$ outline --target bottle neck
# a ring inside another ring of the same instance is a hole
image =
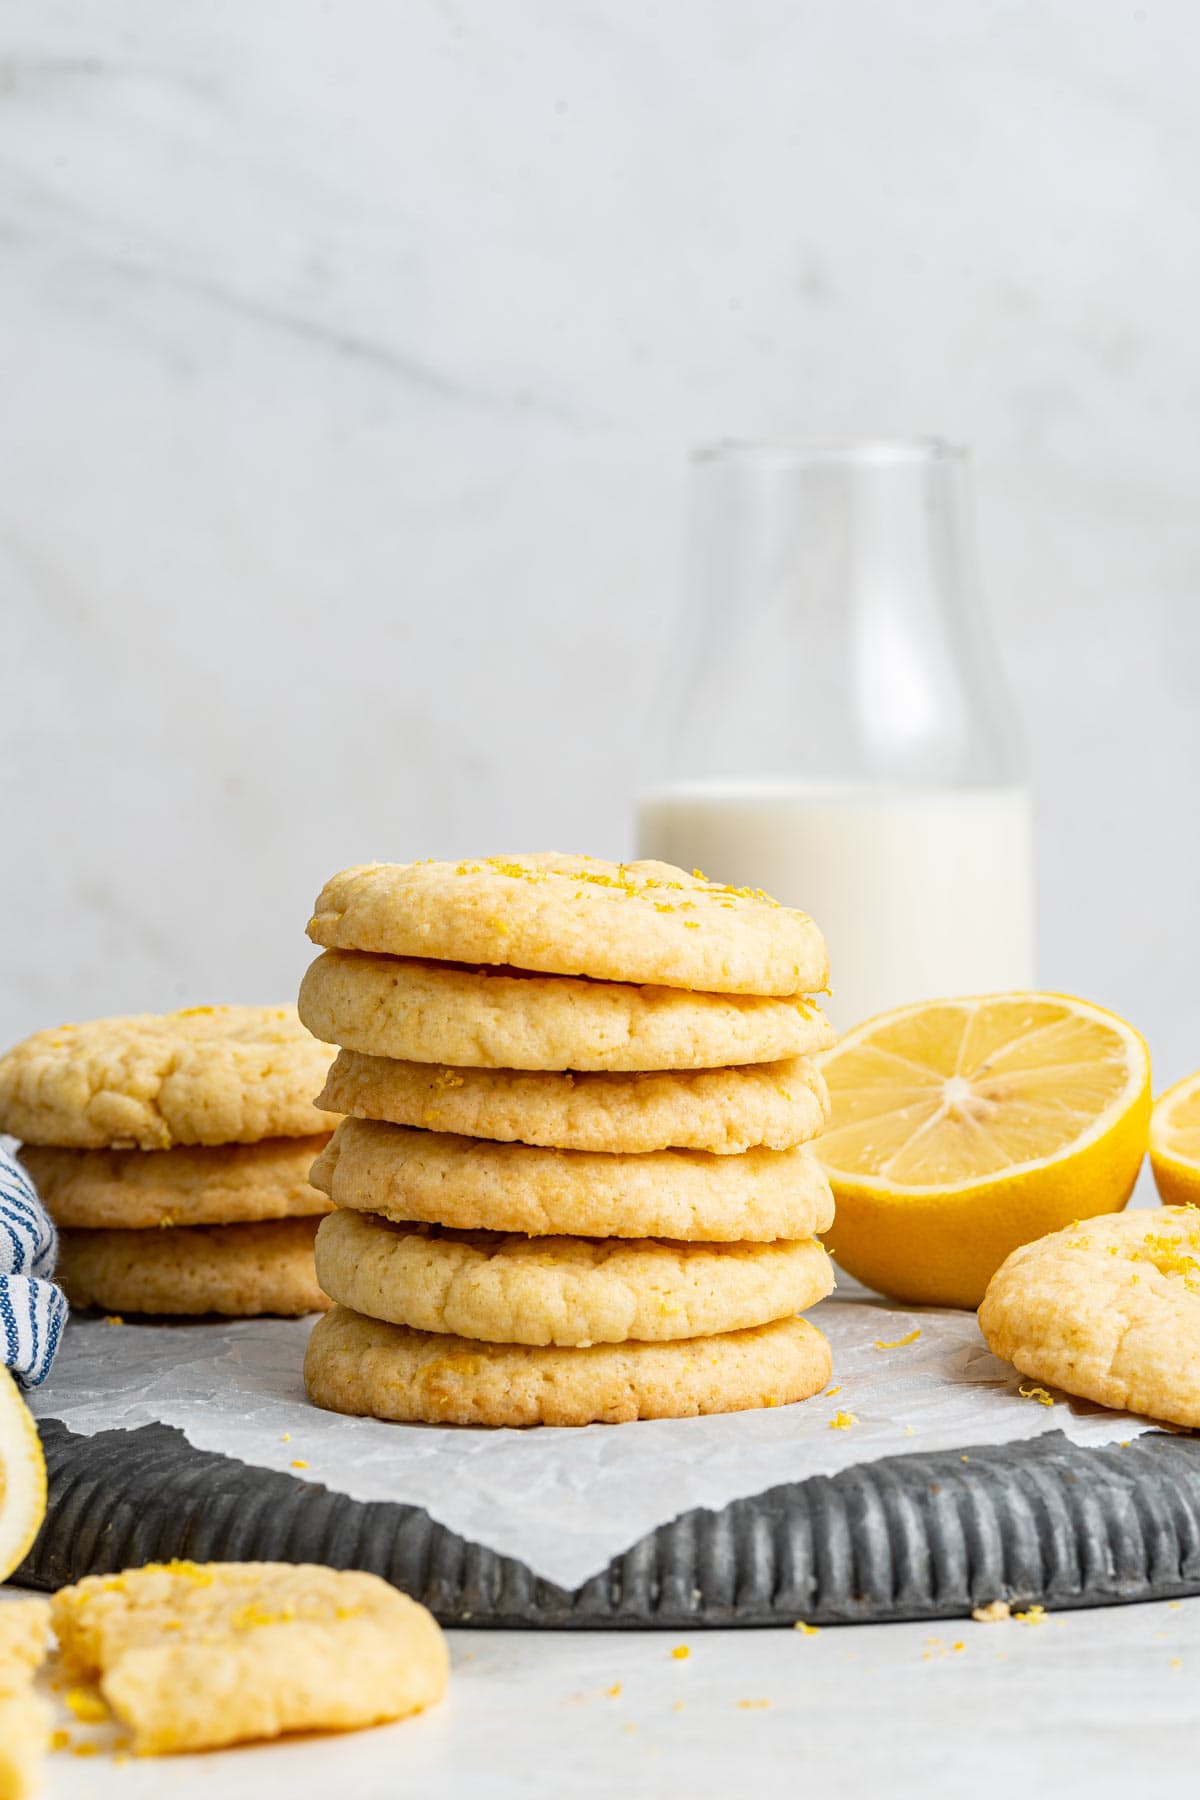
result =
[[[1007,785],[1021,779],[1012,715],[978,595],[965,454],[935,442],[806,451],[769,447],[728,447],[698,456],[693,473],[685,605],[655,776],[675,780],[743,778],[926,785]]]

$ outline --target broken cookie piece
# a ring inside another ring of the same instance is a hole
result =
[[[427,1610],[373,1575],[312,1565],[175,1562],[86,1579],[55,1594],[51,1615],[65,1663],[79,1677],[96,1679],[111,1711],[130,1729],[137,1755],[199,1750],[308,1730],[349,1730],[405,1717],[437,1702],[445,1691],[449,1660],[443,1635]]]

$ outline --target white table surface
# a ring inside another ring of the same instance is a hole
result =
[[[49,1757],[43,1800],[149,1800],[161,1796],[364,1800],[433,1795],[439,1800],[553,1800],[609,1795],[649,1800],[787,1792],[800,1796],[885,1796],[890,1800],[944,1793],[1107,1797],[1190,1791],[1200,1742],[1200,1599],[1048,1616],[1039,1625],[947,1623],[827,1628],[814,1637],[785,1630],[660,1634],[453,1632],[453,1676],[447,1702],[424,1717],[371,1731],[170,1759],[115,1761],[107,1748],[84,1760],[65,1750]],[[74,1741],[108,1742],[112,1729],[82,1727],[62,1712]],[[690,1646],[684,1661],[671,1656],[681,1640]]]

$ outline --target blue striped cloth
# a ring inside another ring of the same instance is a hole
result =
[[[7,1366],[23,1388],[40,1384],[49,1372],[67,1316],[67,1302],[61,1289],[52,1280],[57,1251],[57,1239],[53,1224],[41,1204],[27,1173],[0,1147],[0,1366]]]

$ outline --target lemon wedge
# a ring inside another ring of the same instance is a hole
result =
[[[816,1147],[835,1192],[837,1211],[830,1242],[839,1264],[865,1284],[905,1301],[976,1307],[999,1264],[1018,1246],[1082,1218],[1123,1209],[1132,1191],[1147,1143],[1150,1113],[1150,1060],[1142,1037],[1117,1016],[1076,998],[1023,992],[921,1003],[873,1018],[851,1031],[819,1060],[833,1099],[831,1120]]]
[[[1149,1148],[1155,1183],[1165,1205],[1200,1204],[1200,1070],[1163,1092],[1154,1105],[1150,1123]]]
[[[36,1425],[7,1370],[0,1368],[0,1581],[7,1579],[21,1562],[32,1545],[45,1514],[47,1493],[45,1463]]]

